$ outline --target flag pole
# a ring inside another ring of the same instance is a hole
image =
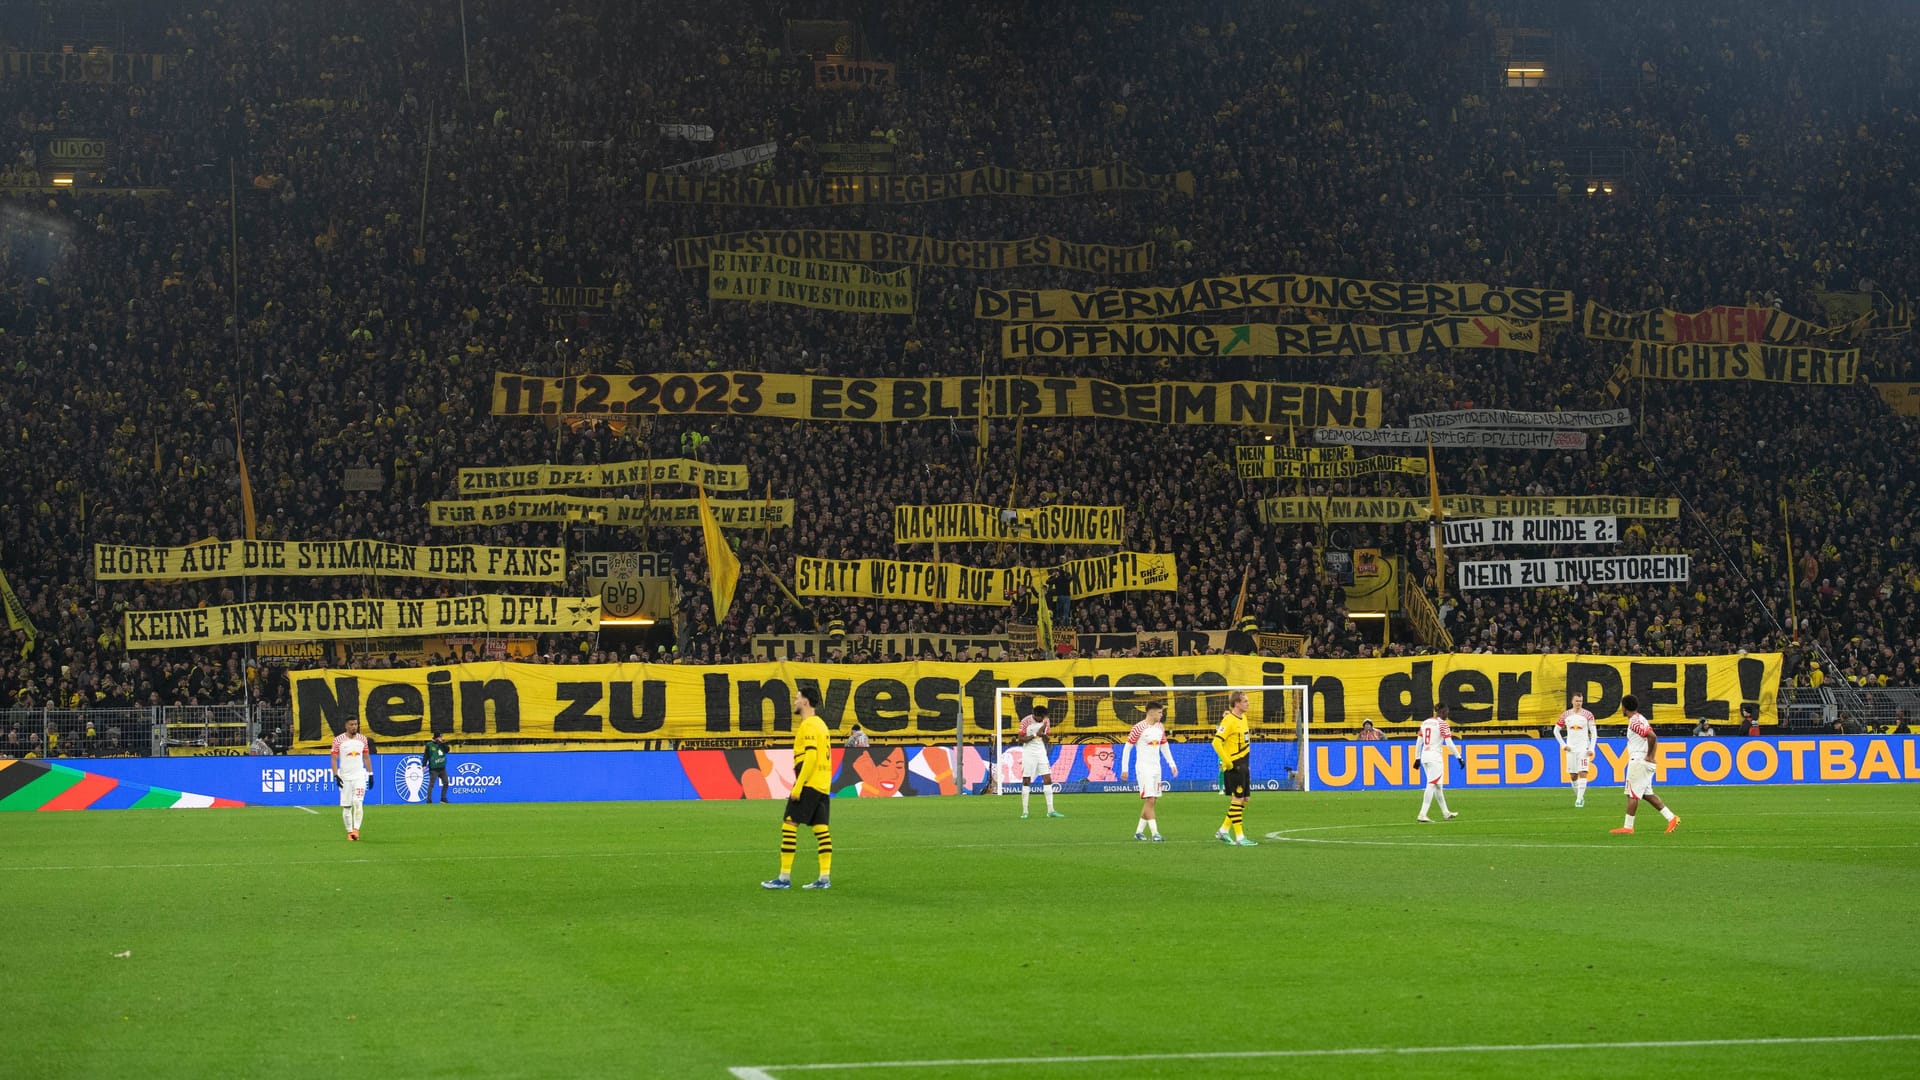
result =
[[[1430,540],[1435,556],[1436,598],[1444,599],[1446,584],[1445,558],[1442,529],[1443,513],[1439,488],[1438,475],[1431,430],[1426,435],[1429,472],[1430,506]]]
[[[1797,614],[1797,587],[1795,579],[1795,570],[1790,527],[1788,519],[1788,502],[1785,496],[1780,496],[1783,533],[1787,558],[1787,569],[1789,584],[1790,617],[1792,621],[1792,634],[1794,643],[1799,644],[1799,622]]]
[[[244,455],[244,432],[242,407],[245,378],[239,300],[237,206],[237,170],[234,158],[229,157],[230,198],[230,267],[231,285],[230,310],[234,355],[234,390],[235,448],[245,536],[249,541],[257,539],[257,521],[249,476]],[[242,692],[247,737],[250,744],[257,736],[252,706],[256,665],[255,643],[248,641],[244,647],[244,656]],[[242,574],[243,604],[250,603],[250,575]]]

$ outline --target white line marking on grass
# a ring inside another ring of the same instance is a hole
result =
[[[303,806],[296,806],[293,808],[301,810],[310,814],[317,815],[317,811],[309,807]]]
[[[1444,1054],[1528,1053],[1576,1050],[1669,1049],[1902,1042],[1920,1041],[1920,1034],[1872,1035],[1601,1042],[1579,1043],[1491,1044],[1412,1047],[1374,1047],[1057,1056],[816,1063],[730,1067],[729,1072],[739,1080],[776,1080],[775,1073],[877,1069],[981,1068],[986,1067],[1146,1062],[1153,1061],[1193,1061]]]

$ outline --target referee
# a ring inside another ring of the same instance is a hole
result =
[[[780,854],[780,872],[775,879],[761,882],[764,889],[782,890],[791,889],[791,871],[797,848],[798,827],[810,825],[816,837],[820,874],[818,879],[802,888],[824,890],[830,888],[832,843],[829,826],[830,786],[832,767],[830,740],[826,725],[815,713],[816,705],[812,691],[802,688],[796,692],[793,706],[798,719],[794,726],[794,786],[785,807]]]

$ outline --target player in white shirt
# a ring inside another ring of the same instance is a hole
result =
[[[1437,799],[1444,819],[1450,820],[1460,815],[1448,808],[1444,793],[1447,771],[1447,757],[1460,755],[1460,748],[1452,741],[1448,715],[1448,705],[1439,705],[1432,716],[1422,722],[1415,738],[1426,780],[1421,811],[1416,821],[1430,824],[1429,809]]]
[[[363,819],[364,800],[371,777],[371,744],[360,732],[358,717],[348,717],[345,731],[333,739],[331,755],[332,768],[340,794],[343,819],[349,840],[358,841]]]
[[[1054,788],[1045,738],[1051,729],[1047,706],[1036,704],[1029,715],[1020,720],[1019,733],[1024,742],[1022,748],[1022,819],[1028,818],[1031,786],[1036,779],[1040,779],[1049,818],[1064,818],[1054,807]]]
[[[1150,830],[1152,841],[1158,842],[1163,840],[1157,826],[1156,807],[1162,788],[1161,768],[1163,760],[1172,777],[1177,777],[1178,770],[1171,752],[1164,725],[1164,705],[1158,701],[1147,705],[1145,718],[1133,727],[1123,747],[1120,771],[1121,780],[1126,781],[1136,745],[1140,748],[1137,766],[1137,784],[1142,800],[1142,810],[1134,835],[1134,840],[1146,840],[1146,832]]]
[[[1634,834],[1635,819],[1639,802],[1644,800],[1657,809],[1667,821],[1666,833],[1674,833],[1681,821],[1653,791],[1658,737],[1645,717],[1638,713],[1636,697],[1627,694],[1621,701],[1622,710],[1627,714],[1627,754],[1626,787],[1627,801],[1624,826],[1610,831],[1617,836]]]
[[[1569,707],[1555,722],[1554,735],[1562,748],[1565,773],[1571,778],[1576,797],[1575,806],[1582,807],[1595,748],[1595,729],[1593,713],[1584,708],[1584,695],[1573,694]]]

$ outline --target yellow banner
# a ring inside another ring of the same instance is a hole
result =
[[[1043,234],[1017,240],[953,240],[915,234],[899,234],[868,230],[773,229],[745,231],[676,238],[673,247],[676,266],[684,270],[708,267],[712,251],[720,250],[779,255],[783,257],[854,262],[900,264],[968,270],[1001,270],[1042,266],[1107,275],[1144,273],[1154,269],[1154,244],[1150,241],[1135,245],[1082,244]]]
[[[649,484],[694,484],[716,491],[740,491],[749,487],[745,465],[714,465],[682,458],[641,460],[593,465],[533,465],[459,469],[456,484],[461,495],[530,490],[561,490],[575,488],[627,487]]]
[[[1142,322],[1263,307],[1317,308],[1418,316],[1464,315],[1502,317],[1520,322],[1570,322],[1574,317],[1571,291],[1465,283],[1406,283],[1294,274],[1225,276],[1193,280],[1177,286],[1082,291],[976,289],[974,316],[979,319],[1039,322]]]
[[[1580,332],[1589,339],[1674,344],[1801,343],[1826,337],[1837,332],[1769,306],[1717,306],[1690,313],[1661,308],[1621,313],[1588,300],[1584,307],[1579,325]]]
[[[915,302],[911,267],[883,273],[857,263],[820,260],[790,259],[782,256],[716,251],[709,254],[708,297],[714,299],[778,303],[815,309],[858,313],[913,314]]]
[[[1428,320],[1379,326],[1360,324],[1268,324],[1109,323],[1103,324],[1011,323],[1001,329],[1002,357],[1176,356],[1184,357],[1239,356],[1339,357],[1369,355],[1396,355],[1452,349],[1502,349],[1532,353],[1539,349],[1539,324],[1514,322],[1498,317],[1447,316]]]
[[[1086,506],[1060,505],[1037,508],[1008,509],[981,504],[932,504],[894,506],[894,536],[896,544],[922,543],[991,542],[1058,544],[1121,544],[1125,542],[1125,508],[1121,506]]]
[[[1737,344],[1665,345],[1642,343],[1635,346],[1631,367],[1633,377],[1689,381],[1754,381],[1809,386],[1849,386],[1861,378],[1859,349],[1831,350],[1805,346]]]
[[[1121,384],[1096,379],[1034,376],[907,378],[856,378],[727,371],[702,374],[589,375],[545,377],[496,372],[491,414],[532,416],[667,415],[757,416],[799,420],[880,422],[1019,417],[1042,419],[1080,417],[1152,423],[1371,428],[1380,425],[1381,397],[1379,390],[1314,384],[1253,382],[1168,382]]]
[[[697,499],[655,500],[603,498],[559,495],[539,495],[428,502],[431,526],[482,526],[516,522],[584,522],[593,524],[627,526],[701,527],[700,505]],[[794,500],[713,500],[709,503],[721,528],[744,529],[769,527],[786,528],[792,523]]]
[[[1216,722],[1201,695],[1164,693],[1170,686],[1290,684],[1307,688],[1315,728],[1357,727],[1363,717],[1404,732],[1446,703],[1455,728],[1530,725],[1545,731],[1577,692],[1604,725],[1620,725],[1619,697],[1633,693],[1651,721],[1670,725],[1702,718],[1724,724],[1746,703],[1756,703],[1762,724],[1775,724],[1781,656],[1774,653],[1690,658],[1463,654],[1366,660],[1208,656],[1027,662],[846,664],[787,661],[721,666],[622,664],[612,665],[466,664],[443,668],[291,672],[295,753],[324,753],[349,716],[359,718],[374,740],[416,740],[429,731],[452,733],[462,747],[558,740],[615,742],[643,735],[667,740],[790,739],[794,691],[808,688],[832,732],[847,733],[855,722],[872,734],[950,744],[962,728],[971,741],[992,736],[996,687],[1031,689],[1004,702],[1018,714],[1045,700],[1055,708],[1054,734],[1068,740],[1123,738],[1153,699],[1167,702],[1168,721],[1178,734],[1198,735]],[[1254,703],[1254,726],[1270,729],[1291,724],[1294,694],[1260,693]],[[1141,694],[1065,699],[1058,688],[1076,685],[1140,685]]]
[[[210,540],[177,548],[108,544],[94,545],[94,575],[97,580],[195,580],[245,576],[365,576],[455,580],[498,580],[559,583],[565,581],[565,551],[559,547],[501,547],[473,544],[418,546],[369,540],[299,541]]]
[[[849,90],[894,87],[897,83],[897,69],[895,63],[876,61],[855,61],[842,58],[814,60],[813,66],[816,89]]]
[[[1894,412],[1904,416],[1920,418],[1920,382],[1885,382],[1874,384],[1876,390]]]
[[[1273,478],[1286,479],[1345,479],[1385,473],[1426,477],[1429,464],[1424,457],[1407,457],[1376,455],[1355,459],[1321,462],[1251,457],[1242,455],[1236,462],[1236,474],[1243,479]],[[1239,450],[1272,449],[1264,447],[1240,447]]]
[[[978,197],[1075,197],[1109,192],[1138,191],[1191,196],[1194,191],[1193,173],[1152,174],[1123,163],[1105,166],[1033,171],[989,166],[946,173],[851,176],[838,174],[787,181],[751,175],[647,173],[646,202],[795,209],[868,205],[909,205]]]
[[[1440,497],[1445,518],[1519,517],[1615,517],[1667,519],[1678,518],[1679,504],[1675,498],[1602,495],[1576,497],[1452,495]],[[1258,500],[1257,510],[1260,521],[1272,524],[1301,523],[1319,524],[1368,522],[1389,523],[1429,521],[1430,501],[1426,498],[1368,497],[1278,497]]]
[[[1025,583],[1030,595],[1042,597],[1051,568],[1018,567],[1001,569],[968,567],[959,564],[868,559],[826,559],[796,556],[796,594],[803,596],[862,597],[1004,607],[1010,604],[1016,587]],[[1126,591],[1176,591],[1179,583],[1174,555],[1123,552],[1112,555],[1069,561],[1059,565],[1070,575],[1070,593],[1075,599]]]
[[[453,633],[597,632],[600,614],[600,598],[524,596],[481,594],[462,597],[414,600],[394,599],[350,599],[248,603],[175,610],[129,611],[123,615],[124,636],[128,650],[185,647],[248,642],[313,641],[371,636],[422,637]]]
[[[1281,462],[1290,462],[1319,464],[1354,461],[1354,447],[1347,445],[1316,447],[1300,447],[1271,444],[1256,444],[1235,446],[1235,464]]]

